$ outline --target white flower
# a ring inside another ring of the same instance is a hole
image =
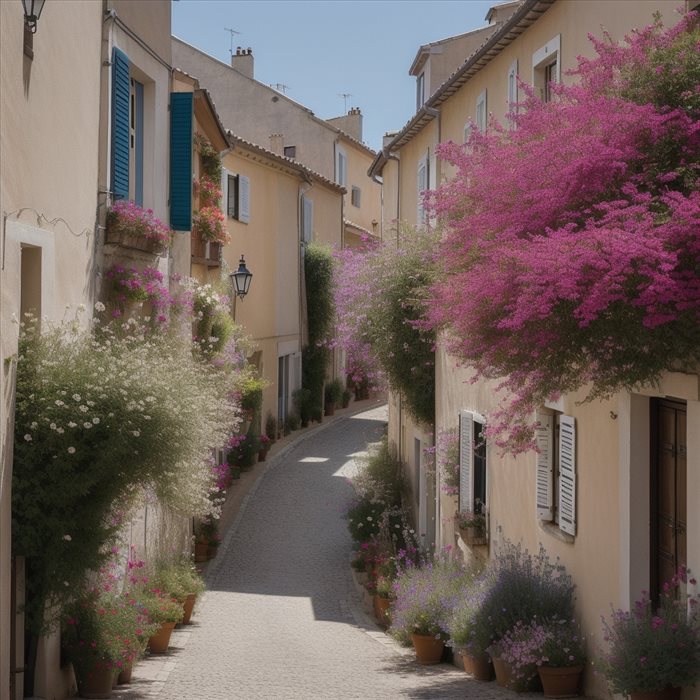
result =
[[[56,431],[59,434],[63,434],[65,432],[64,429],[59,427]]]
[[[89,429],[92,428],[92,423],[90,422],[84,422],[83,426],[84,426],[85,429]]]
[[[64,404],[65,403],[61,400],[56,400],[55,403],[58,406],[63,406]]]
[[[88,411],[88,407],[84,405],[80,405],[79,408],[80,411],[84,413]]]
[[[50,425],[50,429],[55,430],[57,427],[55,423],[51,423]]]
[[[25,434],[24,437],[25,441],[29,442],[32,441],[32,436],[29,434]]]
[[[74,454],[76,451],[75,447],[71,446],[70,445],[67,449],[68,453],[70,454]]]
[[[80,402],[81,400],[81,396],[77,393],[72,396],[72,397],[76,402]]]
[[[34,421],[30,424],[30,428],[32,429],[36,429],[38,427],[38,423],[35,421]]]
[[[92,420],[93,424],[97,425],[98,424],[100,423],[100,419],[97,417],[93,417]]]
[[[98,301],[94,305],[94,306],[95,311],[101,312],[105,311],[105,307],[106,308],[104,304]]]
[[[73,428],[77,427],[77,423],[71,421],[71,422],[68,423],[68,427]]]
[[[140,431],[136,430],[135,430],[133,431],[132,432],[133,436],[138,437],[140,436]]]
[[[71,535],[67,534],[65,534],[62,539],[66,541],[71,541],[72,539]]]

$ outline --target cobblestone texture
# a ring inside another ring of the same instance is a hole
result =
[[[233,524],[233,531],[218,559],[206,594],[190,627],[175,632],[171,651],[165,656],[147,658],[135,671],[138,681],[114,694],[121,699],[195,700],[343,698],[465,698],[492,700],[517,697],[492,683],[482,684],[469,679],[462,671],[450,665],[422,667],[415,663],[412,652],[401,649],[365,616],[349,569],[350,541],[342,515],[353,489],[346,479],[355,469],[355,458],[380,437],[387,412],[384,407],[341,420],[308,437],[281,458],[273,461],[248,499],[242,517]]]

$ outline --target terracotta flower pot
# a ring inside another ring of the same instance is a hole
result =
[[[494,677],[494,668],[487,654],[473,655],[467,652],[462,652],[463,665],[466,672],[473,676],[475,680],[484,681],[491,681]]]
[[[538,669],[539,676],[543,686],[544,694],[545,698],[559,698],[574,697],[578,695],[581,675],[583,670],[583,666],[569,667],[556,667],[540,666]]]
[[[496,678],[496,683],[500,686],[516,692],[524,692],[529,689],[530,681],[515,677],[509,664],[497,657],[492,657],[493,664]]]
[[[681,688],[675,687],[670,687],[665,689],[656,691],[634,691],[629,693],[630,700],[680,700],[681,692]]]
[[[411,635],[418,663],[426,665],[440,663],[444,647],[444,642],[440,639],[432,635],[414,634]]]
[[[375,615],[379,623],[386,626],[389,622],[388,614],[391,603],[390,599],[375,595],[374,601],[375,607]]]
[[[207,542],[195,542],[195,550],[194,554],[195,558],[195,562],[201,563],[207,561],[208,557],[208,550],[209,546]]]
[[[167,652],[171,635],[175,627],[176,622],[171,622],[169,623],[162,623],[159,631],[148,639],[148,647],[151,653],[158,654]]]
[[[324,406],[325,410],[325,415],[328,416],[333,416],[335,412],[335,404],[330,402],[326,402]]]
[[[184,613],[182,623],[180,623],[184,625],[189,624],[193,611],[196,600],[196,594],[189,594],[186,598],[183,604],[183,609]]]
[[[113,669],[105,667],[97,669],[80,669],[74,665],[74,669],[80,697],[91,699],[101,699],[110,698],[112,694],[113,681],[115,673]]]
[[[260,450],[258,454],[258,461],[263,463],[266,459],[267,451],[267,449],[263,450]]]
[[[118,674],[117,679],[117,684],[120,685],[129,684],[131,681],[133,669],[133,663],[129,663],[124,665]]]

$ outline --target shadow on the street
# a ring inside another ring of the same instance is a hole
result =
[[[346,475],[351,473],[356,455],[366,449],[367,444],[380,440],[385,428],[385,421],[372,417],[377,415],[373,410],[338,423],[303,441],[265,475],[248,504],[241,522],[227,550],[219,553],[222,558],[218,573],[209,586],[211,591],[310,598],[316,619],[348,623],[349,617],[339,609],[338,601],[346,596],[351,586],[349,561],[351,544],[344,515],[354,493]]]

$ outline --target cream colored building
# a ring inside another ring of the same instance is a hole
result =
[[[0,209],[2,213],[2,271],[0,275],[0,348],[2,355],[0,418],[1,454],[0,483],[0,699],[24,697],[33,684],[33,696],[54,699],[66,697],[71,681],[69,668],[60,666],[59,638],[56,634],[40,639],[34,678],[26,678],[22,606],[24,579],[23,558],[11,553],[11,483],[13,467],[14,390],[19,319],[30,311],[50,321],[58,321],[84,304],[86,321],[101,288],[103,272],[117,253],[113,244],[105,244],[104,217],[115,191],[113,106],[112,86],[119,63],[122,83],[127,89],[121,100],[126,108],[134,99],[134,119],[125,118],[134,140],[129,148],[129,165],[122,168],[120,183],[127,198],[135,199],[168,221],[168,197],[170,57],[170,2],[135,3],[124,0],[99,2],[65,1],[45,3],[33,37],[25,37],[22,3],[10,1],[0,3],[0,154]],[[170,261],[164,257],[158,264],[167,273]]]
[[[362,114],[358,108],[351,108],[345,116],[327,120],[320,119],[309,109],[254,78],[254,57],[251,49],[238,49],[228,65],[173,36],[172,41],[173,59],[176,65],[196,77],[211,93],[225,126],[243,138],[296,161],[345,188],[342,217],[344,224],[341,240],[333,243],[339,246],[356,244],[362,235],[381,236],[381,187],[366,175],[376,153],[362,142]]]
[[[542,543],[551,557],[559,557],[577,583],[577,607],[592,654],[601,642],[600,617],[610,612],[610,606],[629,608],[643,589],[654,590],[679,563],[700,572],[700,399],[697,375],[667,374],[658,385],[635,393],[620,393],[608,401],[578,404],[583,395],[569,395],[540,409],[540,445],[552,447],[552,460],[533,451],[515,458],[503,455],[491,444],[482,453],[462,452],[460,496],[441,495],[439,485],[426,478],[419,448],[432,438],[428,428],[416,426],[404,416],[395,397],[390,406],[390,437],[399,446],[418,493],[419,524],[430,540],[433,513],[436,545],[458,545],[466,558],[488,556],[499,540],[519,541],[533,551]],[[488,16],[501,22],[431,95],[402,130],[386,137],[383,151],[375,160],[369,174],[384,182],[384,227],[393,218],[416,226],[426,221],[418,194],[450,178],[450,168],[435,157],[435,146],[444,141],[464,142],[470,128],[485,129],[490,114],[502,121],[511,103],[519,99],[515,75],[538,88],[546,100],[545,80],[568,81],[567,70],[576,66],[576,56],[594,54],[586,34],[600,34],[602,26],[617,40],[634,28],[651,24],[653,12],[659,11],[667,27],[678,20],[676,0],[627,2],[623,0],[525,0],[495,8]],[[496,382],[469,382],[471,374],[438,347],[436,359],[436,430],[460,430],[465,444],[478,434],[497,405]],[[490,548],[468,547],[456,538],[451,518],[458,509],[472,509],[477,496],[485,500],[489,515]],[[675,475],[677,485],[667,512],[661,513],[659,486],[661,463]],[[588,671],[585,681],[587,694],[607,698],[608,692],[603,679]],[[417,59],[428,73],[434,57],[422,47]],[[700,698],[700,690],[685,690],[684,700]]]
[[[259,352],[255,359],[261,376],[269,382],[263,393],[263,420],[269,412],[281,425],[292,409],[292,392],[301,386],[301,350],[305,343],[306,309],[303,269],[303,250],[306,243],[314,240],[336,246],[342,235],[341,217],[344,189],[332,181],[293,160],[234,135],[230,135],[230,150],[223,159],[223,197],[231,242],[223,247],[223,259],[230,270],[235,271],[242,254],[253,277],[248,296],[235,302],[235,321],[243,326],[254,340]]]

